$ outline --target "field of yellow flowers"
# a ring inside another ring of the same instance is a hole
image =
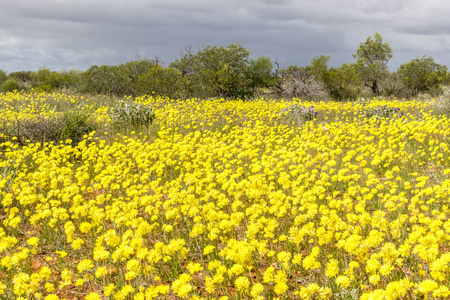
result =
[[[450,295],[450,207],[450,163],[449,156],[450,120],[445,116],[432,112],[433,102],[372,100],[368,103],[306,102],[296,99],[289,101],[262,99],[247,102],[218,99],[177,101],[155,97],[142,97],[133,101],[153,105],[156,115],[153,125],[140,132],[113,133],[100,131],[89,133],[76,147],[69,141],[58,143],[17,143],[14,137],[3,135],[0,146],[0,289],[1,299],[295,299],[448,299]],[[108,100],[60,94],[34,94],[10,93],[0,95],[0,123],[4,126],[27,119],[41,117],[51,118],[67,107],[90,110],[98,122],[109,124]],[[294,122],[285,119],[279,112],[293,103],[314,107],[318,117],[312,121]],[[404,114],[390,118],[368,117],[360,111],[385,105],[398,108]]]

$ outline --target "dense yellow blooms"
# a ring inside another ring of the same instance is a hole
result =
[[[398,107],[405,113],[403,117],[390,119],[368,119],[358,114],[362,103],[283,101],[261,99],[246,102],[217,99],[205,100],[191,99],[183,101],[143,96],[133,101],[154,105],[157,120],[147,129],[125,135],[90,134],[75,148],[68,143],[50,144],[29,143],[20,146],[5,135],[0,141],[0,223],[0,295],[6,299],[58,299],[60,295],[85,295],[85,299],[190,299],[338,299],[355,298],[362,299],[449,298],[450,294],[450,212],[448,200],[450,193],[450,120],[445,116],[431,113],[433,102],[373,100],[368,106],[386,105]],[[60,94],[31,94],[9,93],[0,96],[0,120],[5,124],[36,117],[52,118],[59,113],[58,107],[69,106],[93,111],[98,121],[108,123],[108,106],[99,100]],[[317,120],[291,125],[277,113],[293,102],[314,107],[320,113]]]

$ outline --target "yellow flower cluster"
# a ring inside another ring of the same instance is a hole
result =
[[[383,299],[450,298],[450,236],[449,203],[450,185],[449,118],[431,113],[433,102],[373,100],[368,106],[386,105],[398,107],[405,113],[401,118],[366,118],[358,113],[363,105],[358,103],[312,103],[299,100],[281,101],[266,99],[244,102],[219,99],[178,101],[160,98],[144,97],[134,100],[156,108],[156,121],[145,132],[99,138],[90,133],[79,145],[39,143],[20,146],[5,137],[0,143],[0,223],[0,293],[2,299],[58,299],[80,297],[87,299],[244,299]],[[9,122],[34,115],[50,115],[58,105],[85,105],[97,108],[98,118],[108,122],[106,101],[55,94],[30,95],[10,93],[0,96],[2,121]],[[282,119],[278,113],[293,102],[315,107],[319,114],[318,119],[293,126]]]

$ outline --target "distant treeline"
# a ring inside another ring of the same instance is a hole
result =
[[[402,65],[394,73],[388,70],[387,63],[392,57],[392,50],[388,43],[383,43],[381,35],[375,32],[374,38],[368,37],[366,41],[361,43],[355,54],[353,63],[345,63],[338,67],[330,67],[328,63],[331,57],[322,55],[313,58],[309,66],[283,66],[267,57],[250,58],[251,52],[238,44],[232,44],[226,47],[208,46],[202,50],[194,51],[186,49],[179,59],[172,62],[165,68],[158,59],[139,59],[118,65],[95,65],[86,70],[52,71],[44,67],[36,71],[26,71],[7,73],[0,70],[0,90],[4,92],[18,90],[45,92],[61,91],[79,93],[105,94],[119,96],[161,95],[176,99],[221,97],[246,99],[259,96],[284,97],[298,97],[304,99],[320,99],[331,98],[335,100],[343,100],[374,96],[405,98],[415,97],[420,94],[439,95],[442,91],[441,87],[450,83],[450,77],[446,66],[438,64],[429,56],[418,57]]]

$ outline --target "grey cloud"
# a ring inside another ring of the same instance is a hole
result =
[[[282,60],[289,64],[308,64],[312,57],[323,54],[332,56],[332,65],[352,61],[352,56],[359,44],[375,32],[380,32],[394,49],[394,61],[397,65],[424,54],[435,55],[450,64],[450,56],[445,53],[450,47],[448,12],[450,4],[442,0],[417,1],[413,0],[296,0],[228,0],[136,0],[132,1],[106,0],[81,0],[77,1],[59,0],[49,0],[35,1],[17,0],[13,3],[0,0],[0,68],[10,71],[21,69],[35,69],[44,65],[51,68],[87,68],[93,64],[112,64],[121,63],[133,58],[136,53],[150,57],[158,54],[167,62],[174,60],[187,44],[202,48],[207,45],[227,45],[231,43],[240,43],[256,55],[263,55]]]

